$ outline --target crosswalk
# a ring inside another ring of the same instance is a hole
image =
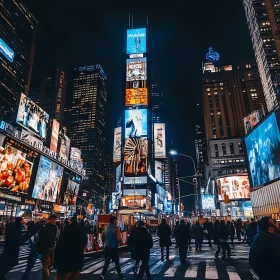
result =
[[[188,252],[186,264],[182,265],[180,262],[178,255],[178,250],[173,247],[170,251],[170,261],[161,261],[160,248],[156,244],[151,251],[151,256],[149,264],[151,273],[155,279],[225,279],[229,280],[258,279],[248,270],[248,275],[252,276],[249,278],[244,278],[240,273],[241,268],[236,266],[235,260],[239,261],[239,262],[243,260],[248,266],[248,246],[244,245],[239,245],[232,249],[232,261],[229,262],[214,258],[215,250],[215,246],[212,247],[204,246],[202,252],[197,252],[193,249]],[[100,275],[104,264],[103,257],[97,258],[96,259],[87,257],[85,260],[85,264],[83,269],[81,272],[81,279],[90,279],[95,275]],[[28,246],[23,246],[20,251],[19,260],[19,264],[12,269],[8,275],[7,279],[19,279],[26,267],[29,250]],[[122,272],[129,279],[133,278],[133,267],[135,263],[131,258],[129,253],[122,253],[120,260]],[[35,265],[31,272],[31,279],[38,279],[42,268],[41,262],[38,259]],[[113,276],[116,272],[113,262],[109,267],[108,274]],[[55,270],[52,271],[54,274]]]

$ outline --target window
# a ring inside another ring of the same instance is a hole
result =
[[[215,156],[218,157],[219,157],[218,145],[216,144],[214,145],[215,149]]]
[[[222,146],[223,156],[227,156],[226,149],[226,144],[224,143],[222,143]]]
[[[243,147],[241,142],[239,142],[238,145],[239,151],[242,156],[244,154]]]
[[[233,143],[229,143],[230,150],[231,156],[234,156],[235,155],[234,151],[234,147]]]

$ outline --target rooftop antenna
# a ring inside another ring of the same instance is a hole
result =
[[[132,29],[133,27],[133,13],[132,15]]]
[[[147,27],[149,22],[148,20],[148,16],[147,18]]]
[[[131,24],[130,21],[130,13],[129,11],[128,17],[129,23],[129,28]]]

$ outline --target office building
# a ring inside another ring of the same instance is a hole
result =
[[[152,123],[159,123],[164,122],[164,109],[163,94],[161,89],[160,86],[157,81],[153,80],[151,83],[150,90],[150,103],[152,118]]]
[[[42,90],[42,83],[38,82],[33,82],[32,84],[32,81],[29,89],[28,96],[33,102],[39,106],[40,106],[40,98]]]
[[[254,51],[262,84],[264,94],[268,111],[272,110],[279,104],[279,87],[280,61],[280,33],[279,29],[280,25],[280,4],[278,0],[243,0],[246,15]]]
[[[0,12],[1,16],[0,33],[0,113],[0,117],[8,121],[14,121],[21,93],[28,95],[30,80],[32,69],[34,53],[34,41],[37,23],[35,18],[20,0],[15,1],[11,0],[0,0]]]
[[[256,65],[252,62],[244,63],[235,66],[229,65],[221,67],[216,67],[212,64],[213,68],[209,68],[209,62],[204,68],[202,90],[202,100],[206,138],[207,143],[211,138],[223,138],[242,137],[245,133],[244,123],[243,118],[253,111],[262,109],[265,105],[265,101],[260,79]]]

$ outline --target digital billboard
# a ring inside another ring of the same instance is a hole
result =
[[[155,161],[155,178],[156,178],[158,183],[162,184],[163,180],[162,181],[163,177],[163,173],[162,164],[160,161],[156,160]]]
[[[60,157],[68,160],[70,151],[70,140],[68,136],[66,134],[67,130],[64,126],[60,131],[59,133],[60,139],[60,144],[59,155]]]
[[[132,81],[143,80],[147,80],[147,61],[146,56],[145,58],[141,58],[127,59],[126,62],[127,67],[126,76],[126,81]]]
[[[276,179],[280,178],[280,139],[279,130],[277,122],[275,113],[273,113],[268,117],[245,137],[245,143],[247,154],[249,169],[249,173],[251,177],[251,181],[252,187],[256,187]]]
[[[80,184],[81,180],[81,178],[80,177],[75,175],[71,175],[68,181],[67,188],[64,197],[64,203],[67,205],[75,205],[76,203],[77,198]]]
[[[123,184],[126,185],[134,185],[134,184],[136,185],[147,184],[147,176],[143,176],[139,177],[135,176],[133,177],[124,177]]]
[[[121,200],[122,201],[121,206],[125,207],[136,208],[147,208],[147,204],[151,205],[150,204],[150,199],[149,197],[141,196],[136,196],[132,195],[134,196],[123,196]]]
[[[0,143],[0,188],[3,188],[13,192],[23,193],[27,194],[30,186],[30,180],[32,172],[33,164],[32,162],[28,160],[28,154],[25,153],[11,146],[10,143],[4,144],[5,135],[1,135],[2,143]]]
[[[14,53],[2,39],[0,37],[0,53],[2,53],[6,58],[7,59],[11,62],[13,62],[14,58]]]
[[[252,113],[247,116],[242,120],[244,120],[245,134],[246,134],[261,120],[260,113],[259,111],[256,111]]]
[[[129,106],[136,105],[141,106],[139,105],[148,106],[148,92],[147,88],[135,88],[133,89],[126,89],[125,100],[125,106]]]
[[[129,177],[136,176],[147,175],[148,161],[148,141],[146,137],[143,137],[139,138],[127,138],[125,142],[124,153],[124,176],[131,176]]]
[[[125,110],[125,138],[130,137],[139,137],[146,136],[147,134],[147,109],[137,109],[133,110]]]
[[[216,209],[215,204],[215,202],[214,195],[208,194],[203,194],[201,195],[201,199],[202,209],[205,210],[212,210]]]
[[[123,196],[131,196],[138,195],[147,196],[147,191],[149,190],[145,189],[124,189],[123,192]]]
[[[50,146],[50,150],[54,152],[55,154],[57,151],[58,140],[59,134],[59,129],[60,125],[58,121],[54,119],[53,118],[52,126],[51,141]]]
[[[250,185],[249,180],[247,175],[237,175],[239,176],[234,176],[218,178],[216,179],[218,191],[218,199],[221,200],[225,200],[225,195],[227,195],[230,200],[247,199],[251,198],[250,197]]]
[[[158,184],[157,183],[156,188],[157,194],[159,195],[159,199],[162,203],[164,201],[166,197],[165,196],[165,190]]]
[[[71,147],[70,152],[70,160],[72,161],[81,162],[81,155],[82,153],[80,149],[73,147]]]
[[[131,54],[146,53],[146,28],[141,28],[139,29],[128,29],[127,32],[127,54]]]
[[[168,214],[172,212],[172,201],[171,200],[167,200],[166,205],[165,213],[166,212]]]
[[[113,162],[120,162],[121,160],[121,144],[122,142],[121,127],[119,127],[114,129],[114,138],[113,155]]]
[[[33,136],[33,134],[26,130],[22,129],[21,134],[21,140],[26,143],[34,147],[43,147],[43,142],[37,138]]]
[[[166,147],[165,128],[165,123],[154,123],[154,157],[157,158],[166,158]]]
[[[63,172],[64,168],[49,159],[43,156],[41,156],[35,180],[34,188],[32,194],[33,198],[46,201],[55,202],[60,192],[61,185],[62,181]]]
[[[28,129],[42,138],[45,139],[47,135],[47,131],[49,123],[49,115],[29,98],[26,95],[22,94],[21,95],[16,121],[18,124]]]

